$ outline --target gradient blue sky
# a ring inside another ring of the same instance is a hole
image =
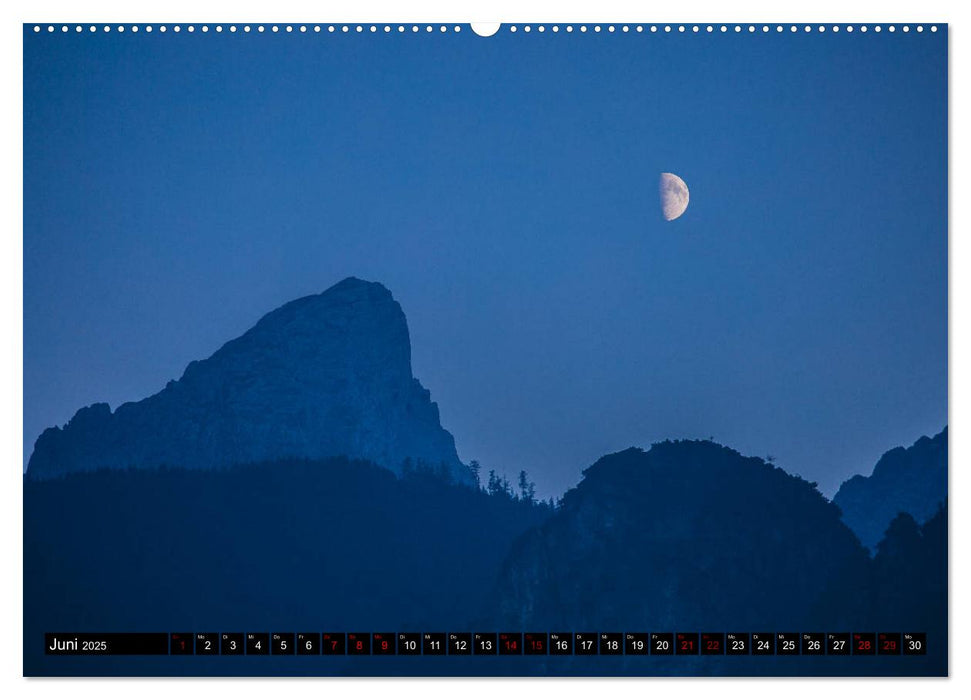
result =
[[[666,438],[710,436],[747,454],[774,455],[781,467],[816,481],[830,495],[847,475],[869,471],[882,451],[941,429],[947,421],[947,33],[712,34],[501,33],[485,40],[465,29],[459,34],[116,33],[24,33],[24,461],[43,428],[66,422],[81,405],[142,399],[289,299],[321,291],[349,275],[383,282],[401,303],[410,323],[415,374],[430,389],[463,457],[513,474],[526,467],[543,495],[560,494],[601,454]],[[663,222],[655,189],[661,171],[679,173],[691,188],[691,205],[681,220]]]

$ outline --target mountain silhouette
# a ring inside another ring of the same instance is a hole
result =
[[[225,469],[110,469],[69,474],[57,479],[24,479],[24,669],[26,675],[472,675],[947,675],[947,527],[943,509],[921,527],[907,514],[894,520],[873,559],[814,485],[760,460],[708,441],[658,442],[647,452],[634,448],[599,459],[556,508],[451,482],[446,472],[410,467],[397,476],[371,463],[343,458],[274,461]],[[446,657],[318,657],[308,664],[273,655],[256,664],[248,657],[198,657],[183,663],[172,657],[50,657],[42,652],[43,633],[54,629],[136,631],[463,631],[486,630],[802,632],[863,631],[927,632],[927,657],[594,656]]]
[[[37,441],[27,469],[34,479],[105,468],[181,467],[191,469],[221,468],[237,464],[289,458],[326,458],[338,455],[370,461],[398,473],[404,463],[429,465],[447,472],[453,480],[469,484],[472,476],[458,458],[452,435],[441,427],[438,410],[428,391],[412,376],[410,339],[405,314],[387,289],[379,284],[349,277],[322,293],[295,300],[265,315],[252,329],[226,344],[206,360],[190,362],[182,377],[151,397],[111,409],[104,402],[80,409],[66,426],[46,429]]]
[[[828,632],[857,630],[926,632],[930,651],[922,657],[882,656],[864,669],[855,657],[777,657],[769,664],[761,657],[651,657],[650,665],[626,655],[610,670],[576,656],[565,666],[543,665],[546,672],[583,675],[594,673],[670,675],[947,675],[947,513],[941,509],[921,528],[906,514],[894,521],[873,559],[841,518],[839,509],[820,494],[815,485],[765,462],[709,441],[679,441],[655,443],[648,452],[634,448],[603,457],[585,471],[581,483],[566,493],[555,513],[516,540],[500,571],[490,604],[502,625],[512,629],[722,631]]]
[[[158,394],[114,410],[102,403],[80,410],[65,427],[47,429],[37,441],[24,482],[24,673],[171,675],[174,661],[168,659],[58,658],[44,655],[38,641],[51,630],[357,630],[403,632],[496,630],[639,631],[927,631],[930,653],[912,662],[882,655],[863,668],[857,659],[729,657],[499,658],[485,669],[480,658],[320,659],[321,667],[272,657],[258,667],[228,658],[192,660],[192,674],[456,675],[658,675],[947,674],[946,432],[885,454],[869,478],[853,477],[831,503],[810,483],[766,462],[707,440],[666,441],[605,456],[584,471],[582,481],[555,506],[535,503],[525,470],[518,499],[503,477],[491,471],[486,490],[460,460],[428,392],[412,375],[408,326],[402,309],[383,285],[348,278],[323,293],[288,302],[203,361],[193,362]]]
[[[947,508],[942,505],[933,516],[920,526],[909,513],[900,513],[891,522],[873,560],[874,584],[873,607],[881,613],[881,620],[888,628],[901,629],[925,630],[937,640],[937,644],[942,647],[947,644]],[[946,658],[946,647],[939,650]]]
[[[869,477],[856,475],[844,482],[834,497],[834,502],[841,509],[844,522],[854,531],[865,546],[873,550],[883,538],[893,519],[900,513],[908,513],[920,525],[934,516],[947,499],[947,472],[948,460],[947,427],[932,438],[922,437],[909,448],[897,447],[885,453],[877,463]]]
[[[763,461],[708,441],[657,442],[648,452],[634,448],[603,457],[585,471],[582,483],[565,494],[560,508],[547,522],[518,541],[504,566],[496,602],[507,624],[523,628],[626,629],[838,629],[852,618],[859,602],[844,582],[867,577],[868,556],[851,531],[841,522],[838,510],[807,482]],[[839,590],[832,604],[827,592]]]

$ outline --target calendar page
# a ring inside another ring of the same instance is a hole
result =
[[[23,674],[33,676],[944,676],[948,675],[948,24],[406,24],[266,23],[24,24],[23,31]]]

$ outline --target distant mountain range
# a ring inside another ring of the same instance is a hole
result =
[[[932,438],[923,436],[909,448],[897,447],[886,452],[877,463],[870,476],[856,475],[842,484],[833,500],[842,512],[844,522],[854,531],[865,546],[873,550],[883,538],[891,522],[900,513],[908,513],[919,523],[925,523],[946,503],[948,472],[948,437],[946,428]]]
[[[181,378],[147,399],[119,406],[114,412],[104,402],[80,409],[66,426],[49,428],[38,439],[28,465],[29,477],[42,478],[78,471],[166,466],[199,469],[286,458],[322,458],[341,456],[367,460],[399,473],[406,461],[448,471],[454,481],[469,483],[472,477],[457,455],[452,435],[440,426],[438,409],[425,388],[412,376],[410,339],[404,312],[383,285],[349,277],[321,294],[299,298],[265,315],[252,329],[222,347],[208,359],[190,363]]]
[[[400,306],[382,285],[348,278],[323,293],[288,302],[151,397],[110,410],[104,403],[81,409],[66,426],[47,429],[36,442],[24,484],[25,674],[285,673],[427,675],[536,674],[938,675],[947,673],[947,431],[884,454],[869,477],[853,476],[830,503],[807,481],[712,441],[666,441],[601,457],[555,508],[497,487],[486,492],[459,458],[428,391],[412,376],[408,327]],[[46,630],[113,629],[251,630],[256,628],[397,631],[461,630],[668,631],[927,631],[931,652],[920,660],[878,655],[862,666],[857,658],[746,658],[499,658],[485,670],[482,658],[368,661],[347,656],[301,667],[272,656],[258,669],[221,659],[195,659],[189,667],[172,660],[58,659],[43,655],[39,642]]]

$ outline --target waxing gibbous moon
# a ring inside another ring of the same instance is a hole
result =
[[[660,175],[659,186],[660,203],[663,217],[667,221],[671,221],[681,216],[689,205],[689,191],[685,182],[675,174],[665,172]]]

